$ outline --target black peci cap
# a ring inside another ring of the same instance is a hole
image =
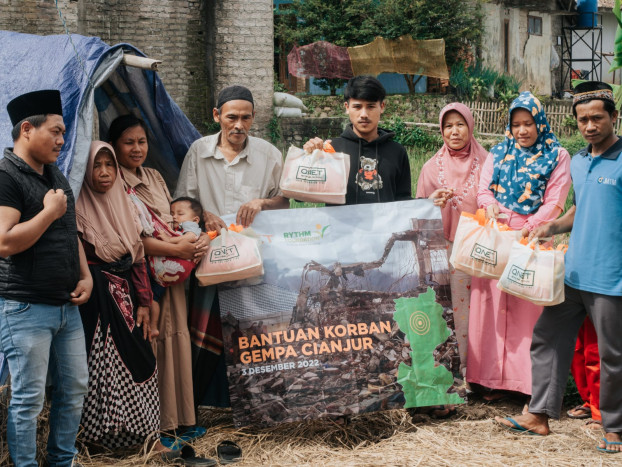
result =
[[[62,110],[62,104],[60,92],[57,90],[41,90],[27,93],[19,96],[10,101],[7,105],[7,110],[13,126],[26,118],[36,115],[43,115],[50,114],[63,115]]]
[[[217,108],[219,109],[227,102],[234,100],[244,100],[249,102],[254,105],[253,97],[251,91],[247,88],[243,86],[237,85],[233,85],[227,87],[220,91],[217,101]]]

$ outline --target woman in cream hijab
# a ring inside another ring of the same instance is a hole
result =
[[[148,339],[148,312],[152,298],[140,234],[141,230],[133,207],[124,190],[113,148],[105,142],[92,142],[91,149],[83,185],[76,204],[76,211],[78,230],[88,261],[94,284],[90,300],[80,307],[87,347],[89,374],[89,389],[83,411],[82,422],[85,440],[113,449],[128,446],[142,445],[147,438],[157,439],[160,426],[160,408],[158,392],[156,360]]]

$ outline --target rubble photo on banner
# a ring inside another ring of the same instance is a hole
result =
[[[265,274],[261,277],[219,286],[219,296],[231,402],[236,426],[271,426],[279,423],[356,414],[398,408],[463,403],[467,391],[459,373],[460,361],[454,332],[446,244],[439,212],[428,199],[390,203],[261,212],[252,225],[261,240]]]

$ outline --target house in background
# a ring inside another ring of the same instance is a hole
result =
[[[484,12],[485,41],[482,46],[482,57],[484,64],[498,71],[508,73],[522,80],[521,90],[527,90],[544,95],[550,95],[560,91],[561,57],[561,40],[562,16],[569,14],[574,15],[572,0],[555,0],[521,1],[514,0],[498,1],[493,0],[482,5]]]
[[[484,37],[481,54],[484,64],[498,71],[513,75],[522,81],[522,90],[528,90],[545,95],[560,93],[563,88],[561,81],[561,65],[562,19],[564,15],[576,16],[575,0],[491,0],[482,4],[484,27]],[[309,91],[315,94],[321,92],[312,82],[307,83],[305,89],[300,89],[300,82],[295,90],[291,85],[296,82],[288,77],[286,58],[288,50],[281,50],[275,58],[275,65],[280,81],[294,91]],[[379,76],[388,91],[394,93],[403,93],[408,92],[404,78],[400,75],[387,73]],[[292,0],[273,0],[276,14]],[[425,92],[429,86],[421,80],[417,92]],[[277,43],[274,49],[280,49]]]
[[[595,79],[620,84],[622,80],[622,71],[609,72],[612,60],[617,21],[612,11],[614,0],[546,0],[537,1],[493,0],[483,4],[486,39],[482,48],[482,59],[487,66],[510,74],[522,80],[521,90],[529,90],[544,95],[560,96],[571,89],[571,78]]]
[[[603,69],[602,80],[609,83],[618,84],[622,84],[622,69],[609,73],[613,57],[614,44],[618,23],[613,11],[615,0],[598,0],[598,11],[601,20],[602,34],[602,51],[603,59],[602,63]]]

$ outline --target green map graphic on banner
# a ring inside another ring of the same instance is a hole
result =
[[[394,319],[406,335],[411,347],[411,360],[414,366],[408,366],[402,362],[399,366],[397,381],[402,387],[406,401],[404,408],[449,404],[458,404],[466,402],[457,393],[447,394],[447,390],[451,387],[454,381],[453,376],[444,366],[435,364],[433,352],[436,347],[446,341],[451,333],[442,315],[443,307],[436,302],[436,294],[432,288],[428,288],[427,292],[421,294],[417,297],[409,298],[400,298],[395,300],[396,308]]]
[[[253,220],[253,229],[262,242],[263,277],[219,285],[218,291],[229,392],[235,426],[269,427],[277,424],[349,415],[353,416],[379,411],[410,407],[464,402],[466,387],[461,377],[459,349],[455,338],[447,248],[440,211],[429,199],[390,203],[263,211]],[[235,222],[235,213],[222,218],[226,223]]]

